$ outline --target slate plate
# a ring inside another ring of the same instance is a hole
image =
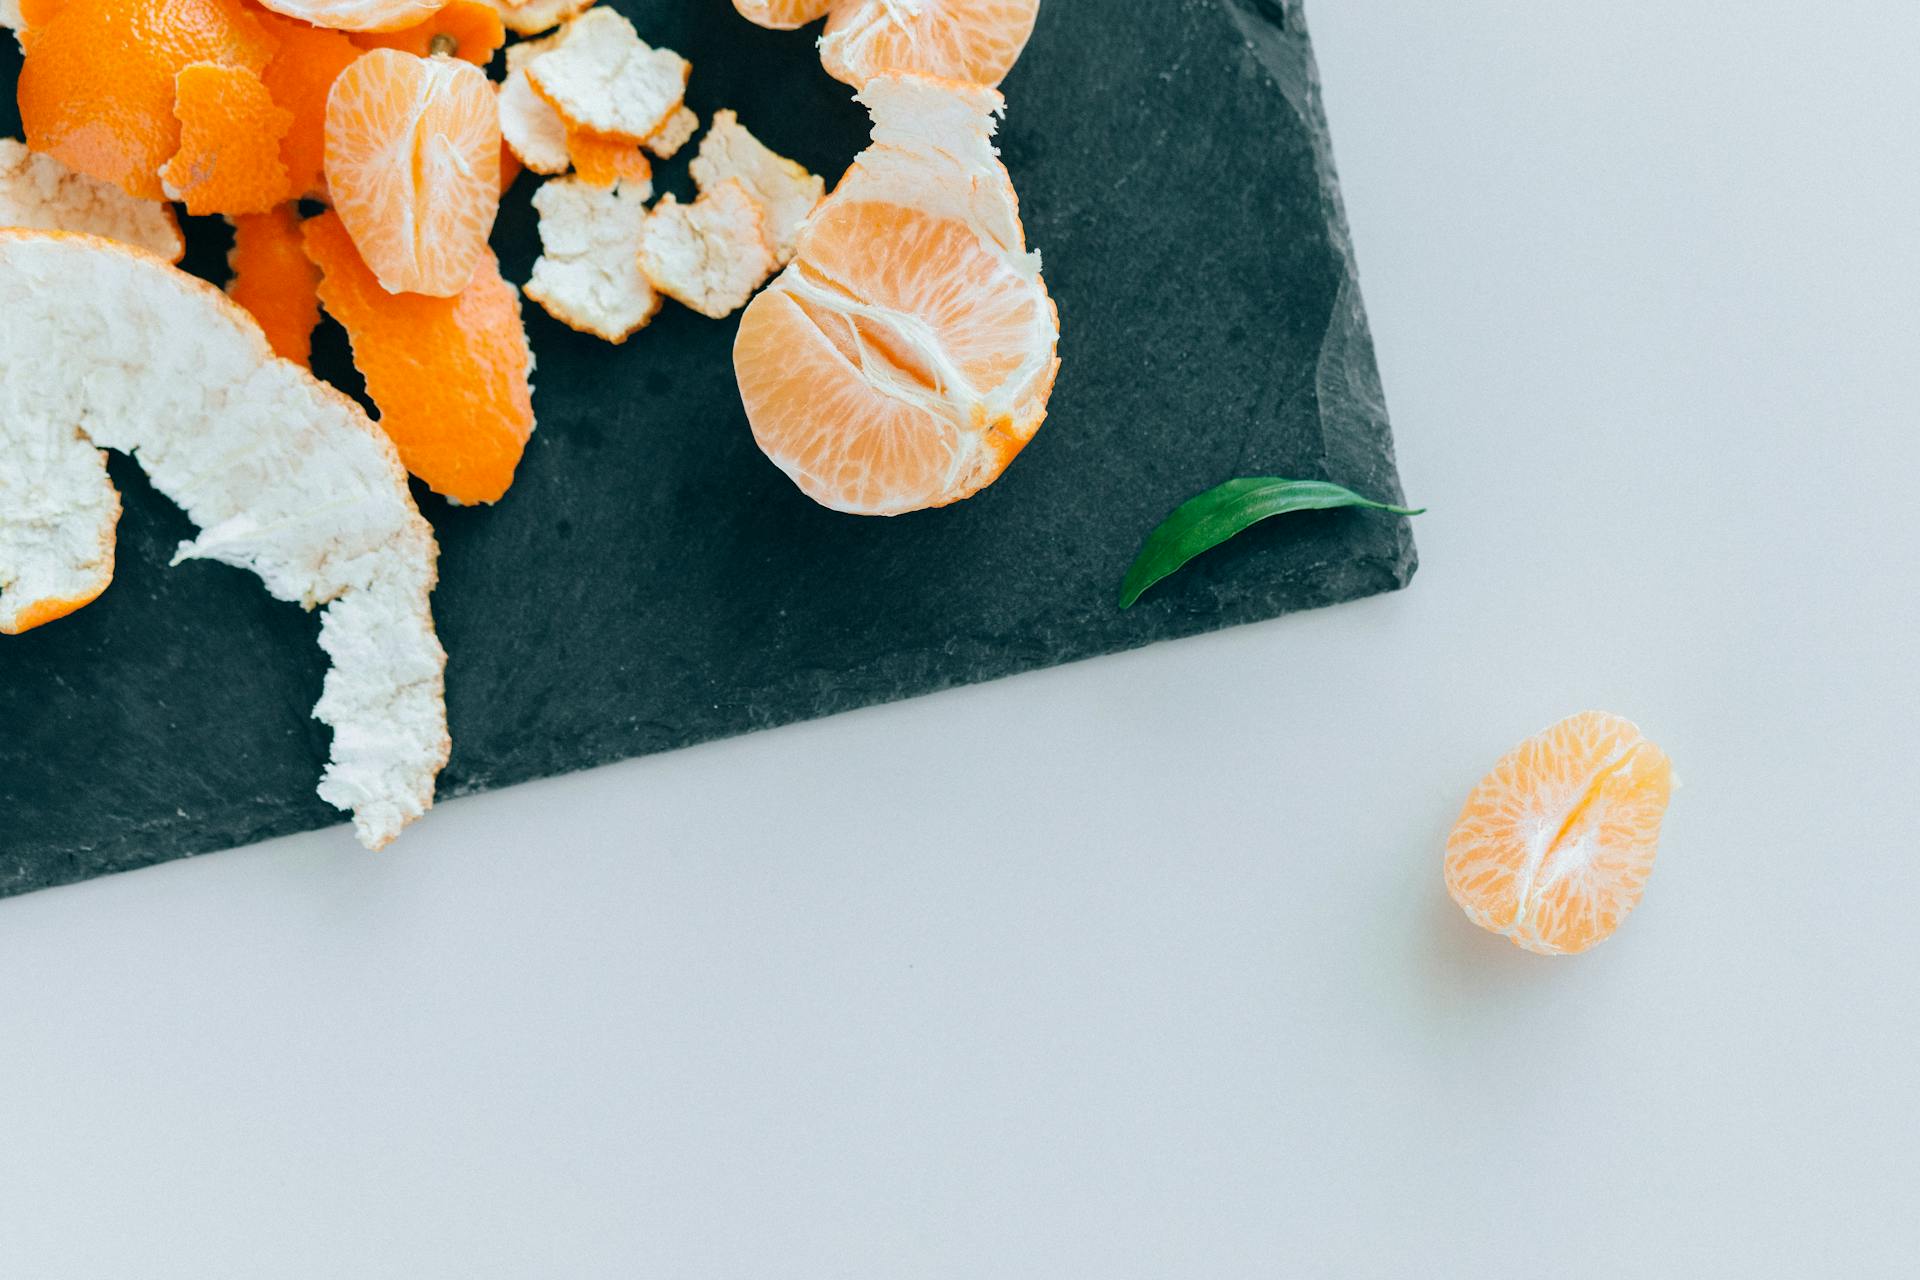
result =
[[[1298,0],[1046,0],[1032,45],[1010,79],[1002,147],[1062,318],[1064,366],[1046,427],[998,484],[959,507],[883,521],[835,515],[806,501],[754,448],[731,378],[732,329],[670,305],[654,326],[618,349],[570,332],[529,305],[539,424],[511,494],[493,509],[459,510],[419,493],[444,548],[434,613],[445,644],[453,757],[439,784],[442,798],[1391,590],[1408,583],[1416,558],[1405,522],[1356,511],[1288,516],[1201,560],[1125,614],[1114,606],[1119,581],[1146,532],[1185,497],[1239,473],[1331,478],[1384,500],[1402,497]],[[310,715],[323,676],[314,617],[268,597],[249,574],[211,563],[165,566],[190,526],[123,458],[111,470],[125,498],[116,581],[99,601],[70,618],[0,644],[0,893],[26,891],[341,821],[314,793],[329,737]],[[634,0],[621,4],[645,35],[690,57],[696,110],[732,106],[769,144],[832,177],[865,142],[865,116],[819,68],[809,34],[760,32],[722,0]],[[524,280],[538,246],[524,178],[505,206],[495,237],[509,279]],[[195,226],[192,265],[219,276],[225,230],[216,222]],[[322,330],[317,368],[351,383],[338,331]],[[660,186],[687,194],[683,160],[662,168]]]

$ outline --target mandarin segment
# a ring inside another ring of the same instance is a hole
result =
[[[953,503],[992,483],[1040,428],[1057,369],[1058,320],[1034,254],[1027,253],[1012,186],[990,143],[1000,95],[977,86],[912,77],[877,77],[860,96],[874,114],[874,141],[800,231],[795,259],[743,315],[734,350],[736,374],[750,425],[761,448],[808,496],[830,508],[855,514],[890,515]]]
[[[135,197],[165,199],[158,171],[180,150],[180,125],[173,112],[176,76],[191,63],[213,63],[259,73],[273,52],[273,40],[237,0],[67,0],[34,26],[18,82],[18,102],[27,144],[80,172],[117,185]]]
[[[306,252],[324,275],[318,292],[327,311],[349,334],[355,363],[405,466],[436,492],[462,504],[491,503],[505,494],[534,425],[530,381],[533,361],[522,322],[518,294],[501,276],[491,252],[484,252],[465,289],[450,298],[388,292],[361,259],[340,217],[327,212],[302,224]]]
[[[1670,761],[1633,723],[1606,713],[1588,712],[1565,719],[1507,753],[1472,792],[1448,841],[1443,871],[1449,893],[1473,922],[1541,955],[1582,952],[1611,935],[1639,901],[1652,865],[1673,782]]]
[[[312,332],[319,320],[319,270],[306,255],[298,216],[292,205],[282,205],[269,212],[234,218],[234,242],[228,258],[232,277],[225,292],[257,320],[276,354],[305,366],[309,364]]]
[[[736,10],[744,17],[762,27],[785,30],[797,28],[827,15],[834,7],[836,0],[734,0]]]
[[[445,4],[448,0],[257,0],[264,8],[318,27],[357,31],[388,31],[402,29],[424,21]]]
[[[452,0],[422,22],[393,31],[355,33],[351,40],[361,49],[392,48],[424,57],[439,53],[445,53],[484,68],[505,43],[506,33],[499,11],[492,5],[475,0]]]
[[[159,172],[167,197],[184,202],[189,213],[242,215],[262,212],[293,196],[280,146],[291,124],[293,115],[275,104],[264,82],[251,70],[197,62],[182,69],[176,79],[175,114],[180,123],[181,148]]]
[[[459,293],[488,253],[487,242],[499,205],[501,132],[494,88],[478,68],[448,57],[421,58],[394,49],[369,50],[337,78],[329,97],[326,132],[326,181],[335,208],[368,266],[387,290],[447,297]]]
[[[1024,50],[1036,22],[1039,0],[843,0],[835,6],[820,43],[821,62],[830,75],[860,89],[878,74],[913,73],[991,86],[998,86]]]

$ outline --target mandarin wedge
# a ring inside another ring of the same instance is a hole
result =
[[[915,76],[881,76],[860,95],[874,116],[874,141],[800,231],[794,261],[744,312],[734,348],[735,370],[747,415],[760,448],[816,502],[856,514],[890,515],[957,502],[993,482],[1040,428],[1057,369],[1058,318],[1042,278],[1038,255],[1027,252],[1013,188],[990,142],[1001,98],[988,88]]]
[[[365,53],[335,80],[327,106],[325,178],[335,209],[367,265],[386,290],[449,297],[461,292],[488,251],[487,242],[499,205],[501,141],[496,93],[484,74],[472,65],[444,56],[423,58],[395,50],[377,49]]]
[[[307,253],[323,273],[319,293],[326,310],[347,330],[355,362],[380,413],[379,425],[393,441],[405,466],[435,491],[461,504],[492,503],[506,493],[534,425],[530,383],[533,361],[522,322],[517,291],[501,278],[491,251],[484,252],[465,289],[451,298],[389,293],[361,259],[339,216],[326,212],[301,226]]]
[[[200,531],[174,553],[174,564],[207,559],[253,572],[274,597],[321,611],[318,639],[330,662],[313,715],[334,729],[319,793],[329,803],[352,812],[361,841],[378,848],[429,807],[449,749],[442,680],[445,656],[434,632],[428,597],[435,583],[437,549],[430,529],[415,507],[393,447],[355,402],[272,352],[252,318],[213,287],[141,251],[91,236],[0,230],[0,379],[10,407],[0,418],[0,626],[18,630],[71,603],[70,592],[103,586],[97,550],[111,536],[112,488],[98,460],[101,447],[129,456]],[[14,501],[15,486],[38,498],[24,507]]]
[[[52,155],[72,169],[115,184],[132,195],[153,201],[165,198],[159,172],[180,148],[180,125],[174,114],[176,76],[191,63],[212,63],[259,73],[275,48],[265,28],[236,0],[67,0],[35,24],[18,80],[18,103],[26,141],[32,149]]]
[[[1586,950],[1610,936],[1639,901],[1652,866],[1673,783],[1670,761],[1633,723],[1606,713],[1586,712],[1557,723],[1504,756],[1472,793],[1447,844],[1444,869],[1448,892],[1473,922],[1537,954],[1570,954]]]
[[[448,0],[257,0],[265,8],[318,27],[358,31],[385,31],[401,29],[424,21],[445,4]]]
[[[1033,32],[1040,0],[843,0],[835,6],[820,43],[821,62],[829,74],[859,89],[877,74],[908,71],[996,87],[1015,64]]]
[[[788,30],[798,28],[825,16],[834,8],[836,0],[734,0],[735,7],[742,16],[760,26],[773,29]]]

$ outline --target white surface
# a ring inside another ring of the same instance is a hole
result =
[[[682,1277],[1899,1276],[1920,1260],[1920,987],[1915,957],[1916,536],[1920,11],[1900,4],[1634,0],[1612,5],[1319,0],[1312,18],[1409,493],[1435,508],[1418,526],[1426,567],[1404,595],[447,805],[384,857],[363,855],[343,830],[0,903],[0,1274],[25,1277]],[[1472,930],[1443,895],[1439,848],[1466,788],[1517,737],[1587,705],[1634,715],[1675,756],[1684,780],[1646,903],[1614,940],[1588,956],[1549,962]]]

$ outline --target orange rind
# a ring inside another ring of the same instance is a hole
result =
[[[117,186],[72,171],[52,157],[33,153],[17,140],[0,139],[0,226],[85,233],[133,245],[175,263],[184,254],[184,242],[172,208],[164,203],[134,198]]]
[[[388,292],[359,256],[341,218],[326,212],[302,225],[307,254],[323,273],[318,293],[327,312],[345,328],[368,393],[380,411],[379,425],[393,441],[405,466],[435,491],[461,504],[493,503],[507,491],[534,425],[530,381],[533,359],[525,334],[516,290],[501,278],[491,251],[484,252],[466,287],[451,298]]]
[[[0,230],[0,312],[9,322],[7,342],[0,343],[0,378],[11,408],[0,420],[7,458],[27,461],[41,505],[26,508],[28,521],[42,514],[63,543],[22,545],[20,507],[11,493],[0,499],[0,611],[14,628],[72,604],[59,593],[105,585],[95,554],[110,531],[113,502],[97,450],[108,447],[137,461],[156,490],[174,502],[200,532],[176,551],[174,562],[212,560],[253,572],[275,598],[322,610],[318,639],[330,662],[314,714],[334,731],[318,790],[324,800],[351,813],[361,842],[378,849],[432,805],[435,777],[449,755],[443,689],[444,652],[435,636],[430,606],[437,552],[431,530],[415,508],[392,445],[351,399],[274,354],[251,317],[214,288],[137,249],[86,235]],[[20,467],[0,468],[0,485],[11,485]],[[49,581],[49,563],[66,576]]]
[[[636,251],[648,216],[647,201],[652,195],[651,184],[619,184],[605,189],[572,177],[544,182],[533,197],[543,249],[525,289],[526,295],[566,326],[617,344],[649,323],[663,303],[643,272]]]
[[[644,146],[653,155],[662,159],[671,159],[699,132],[700,122],[698,115],[689,108],[683,105],[670,114],[662,125],[644,140]]]
[[[586,129],[568,129],[567,146],[570,160],[580,180],[595,186],[608,187],[621,182],[632,184],[649,183],[652,175],[651,164],[641,147],[629,139],[604,135]]]
[[[524,65],[552,45],[552,40],[523,42],[509,47],[507,54],[507,73],[498,90],[499,121],[504,142],[530,171],[546,175],[563,174],[571,164],[566,123],[546,100],[532,87]]]
[[[1015,194],[990,141],[1002,99],[991,88],[914,76],[880,76],[859,95],[874,117],[873,142],[804,225],[792,264],[746,309],[736,339],[733,358],[743,403],[759,447],[811,498],[833,509],[856,514],[893,515],[963,500],[998,478],[1042,424],[1057,368],[1058,318],[1040,272],[1039,256],[1027,250]]]
[[[730,179],[702,193],[692,204],[682,205],[670,194],[663,197],[645,219],[640,246],[640,269],[655,290],[712,319],[724,318],[748,303],[753,293],[775,270],[775,256],[768,241],[763,212],[742,184]]]
[[[461,292],[488,251],[487,242],[499,205],[501,132],[494,88],[478,68],[448,57],[423,58],[388,48],[365,52],[337,78],[329,97],[326,132],[326,181],[333,205],[369,268],[386,290],[449,297]]]
[[[674,51],[652,47],[640,38],[632,23],[613,9],[593,8],[568,22],[555,46],[524,64],[532,87],[552,106],[570,128],[639,143],[669,124],[674,112],[682,106],[690,65]]]
[[[772,152],[741,124],[732,110],[717,111],[690,167],[691,176],[702,193],[728,180],[737,180],[760,206],[765,216],[767,237],[773,249],[777,266],[785,266],[793,257],[800,228],[824,196],[824,181],[795,162]]]
[[[180,148],[180,125],[174,114],[176,76],[191,63],[212,63],[259,73],[274,50],[266,29],[236,0],[67,0],[33,25],[17,86],[18,102],[27,145],[91,177],[116,184],[136,198],[165,199],[159,172]]]
[[[506,41],[506,32],[498,8],[478,0],[452,0],[421,22],[397,30],[355,33],[351,39],[360,49],[392,48],[424,57],[445,53],[484,68]]]
[[[225,292],[255,318],[276,354],[305,366],[310,362],[312,332],[319,320],[318,284],[321,274],[306,255],[298,217],[292,205],[282,205],[269,212],[234,218],[234,241],[228,260],[232,275]]]
[[[1474,923],[1540,955],[1582,952],[1611,936],[1640,900],[1655,859],[1662,821],[1674,786],[1669,758],[1629,721],[1610,714],[1589,711],[1561,721],[1510,751],[1473,790],[1447,843],[1443,874],[1450,895]]]
[[[182,69],[176,78],[175,117],[180,121],[180,148],[159,173],[166,196],[185,204],[189,213],[243,215],[263,212],[293,196],[280,146],[292,123],[292,114],[275,104],[267,87],[253,71],[211,63],[193,63]]]
[[[325,197],[324,163],[327,102],[334,80],[364,52],[344,33],[315,27],[263,11],[254,15],[278,45],[260,76],[276,103],[293,116],[287,133],[281,144],[281,159],[287,170],[290,189],[299,197]]]

